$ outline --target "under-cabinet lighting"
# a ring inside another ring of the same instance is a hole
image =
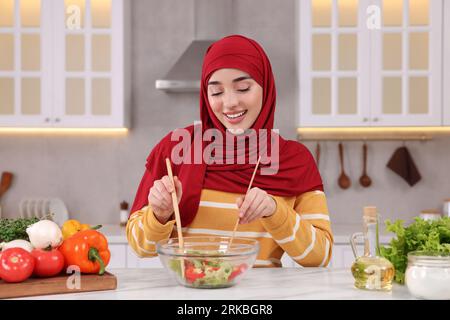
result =
[[[41,133],[52,134],[108,134],[114,135],[115,134],[128,134],[128,128],[8,128],[2,127],[4,128],[0,128],[0,134],[37,134]]]

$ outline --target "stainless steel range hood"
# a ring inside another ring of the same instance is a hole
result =
[[[176,62],[164,78],[156,81],[156,89],[165,90],[169,92],[199,92],[200,88],[200,80],[202,64],[204,55],[207,49],[216,40],[194,40],[188,47]]]
[[[195,38],[174,64],[166,75],[161,79],[156,80],[155,87],[166,92],[199,92],[200,88],[200,81],[203,59],[207,49],[211,44],[224,36],[230,34],[233,16],[232,13],[234,0],[221,1],[201,0],[195,0],[194,5],[194,15],[193,15],[195,34]]]

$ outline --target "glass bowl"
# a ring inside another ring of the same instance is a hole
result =
[[[441,254],[419,251],[415,251],[408,253],[408,263],[405,275],[405,282],[411,294],[417,298],[428,299],[450,299],[450,254]]]
[[[234,237],[230,247],[231,237],[199,236],[193,236],[191,237],[183,237],[184,245],[183,249],[179,248],[179,243],[178,238],[172,238],[159,241],[156,245],[158,255],[165,268],[174,276],[178,283],[186,287],[199,288],[221,288],[233,286],[239,282],[247,271],[253,266],[259,251],[259,244],[257,240],[251,239]]]

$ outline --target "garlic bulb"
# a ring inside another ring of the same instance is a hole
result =
[[[33,247],[30,242],[20,239],[16,239],[18,240],[13,240],[7,243],[1,243],[0,246],[1,250],[4,251],[10,248],[21,248],[29,252],[33,251]]]
[[[61,244],[63,240],[62,232],[58,225],[54,222],[50,220],[41,220],[30,226],[26,230],[27,233],[30,239],[31,244],[36,248],[41,249],[45,249],[50,247],[55,248]]]

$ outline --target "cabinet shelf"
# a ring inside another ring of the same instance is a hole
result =
[[[297,128],[297,136],[299,141],[308,141],[327,140],[332,141],[349,140],[360,141],[371,140],[382,141],[391,140],[395,141],[416,140],[424,141],[432,139],[436,137],[450,136],[450,127],[379,127],[375,128],[359,127],[348,127],[342,128],[329,127],[325,128]]]

